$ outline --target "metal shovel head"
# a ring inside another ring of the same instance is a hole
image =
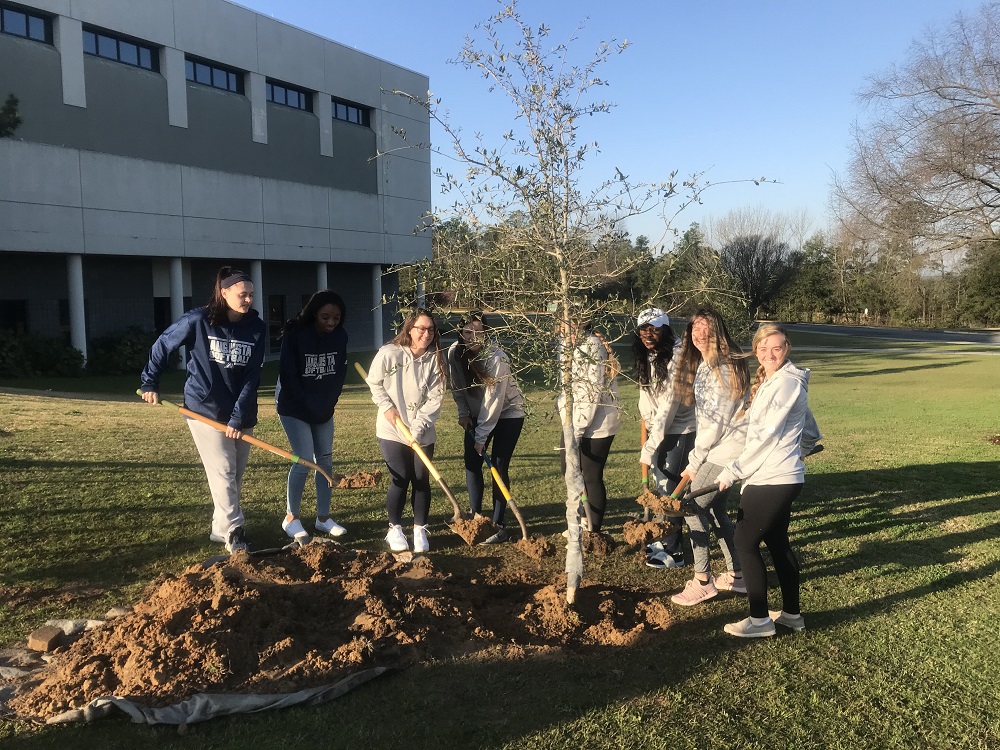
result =
[[[304,546],[303,543],[296,540],[282,547],[277,547],[254,550],[247,553],[248,557],[253,558],[260,558],[278,555],[284,553],[293,551]],[[213,556],[209,558],[202,563],[202,569],[207,569],[219,562],[227,560],[231,557],[231,553],[226,553]]]

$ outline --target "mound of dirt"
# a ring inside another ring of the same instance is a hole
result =
[[[989,438],[989,442],[995,445],[1000,445],[1000,435],[994,435]]]
[[[333,542],[314,543],[281,556],[254,559],[240,552],[206,570],[197,564],[177,576],[165,576],[152,584],[133,610],[89,632],[60,653],[7,706],[23,717],[50,717],[107,695],[127,696],[154,708],[174,704],[196,693],[281,693],[334,683],[351,673],[374,666],[402,666],[426,659],[454,657],[504,648],[510,658],[594,645],[631,646],[645,634],[671,625],[671,613],[657,596],[645,591],[594,585],[580,587],[574,607],[565,603],[565,584],[546,580],[534,581],[522,570],[470,579],[439,573],[427,557],[416,557],[411,565],[397,561],[389,554],[347,549]]]
[[[334,479],[337,481],[336,488],[341,489],[372,488],[378,486],[382,476],[381,470],[369,471],[360,470],[351,474],[343,475],[334,475]]]
[[[623,527],[623,536],[627,545],[643,548],[654,541],[663,539],[674,527],[672,523],[655,521],[647,522],[641,522],[632,520],[625,523]]]
[[[537,536],[519,540],[516,544],[517,548],[533,559],[538,560],[555,555],[556,551],[555,545],[548,538]]]
[[[582,532],[582,546],[584,553],[600,556],[606,556],[612,552],[618,543],[609,534],[602,532],[591,532],[584,530]]]

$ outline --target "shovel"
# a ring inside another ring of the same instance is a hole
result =
[[[248,435],[242,434],[240,439],[250,444],[264,449],[277,455],[314,470],[325,478],[332,489],[334,485],[332,477],[324,470],[316,464],[270,444]],[[210,426],[224,434],[228,426],[203,416],[183,407],[161,398],[159,403],[177,409],[182,415]],[[137,395],[142,395],[141,389],[136,390]]]
[[[400,418],[396,418],[395,425],[401,435],[418,456],[429,472],[438,483],[453,506],[454,514],[452,523],[468,517],[462,513],[460,507],[451,490],[422,448],[414,439],[412,434]],[[367,381],[367,374],[363,366],[355,361],[354,366],[363,379]]]
[[[525,523],[519,508],[506,485],[488,457],[485,447],[482,453],[482,458],[485,464],[491,473],[494,481],[497,485],[516,518],[519,524],[522,534],[522,539],[527,540],[529,539]]]
[[[247,552],[247,555],[251,558],[260,558],[274,556],[299,549],[305,545],[298,541],[293,541],[287,545],[280,547],[269,548]],[[202,569],[207,569],[219,562],[227,560],[231,557],[231,553],[226,553],[213,556],[209,558],[202,563]]]

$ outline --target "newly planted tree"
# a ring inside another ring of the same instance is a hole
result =
[[[469,139],[442,114],[439,100],[400,91],[393,92],[423,106],[443,131],[450,149],[433,149],[456,166],[436,171],[452,204],[428,217],[425,229],[440,229],[437,257],[478,284],[478,289],[461,302],[491,308],[504,320],[500,333],[517,369],[539,372],[558,390],[566,463],[566,514],[569,536],[566,566],[569,602],[574,599],[583,571],[579,511],[584,488],[579,457],[579,437],[573,425],[574,404],[596,402],[601,396],[592,383],[578,381],[594,352],[582,344],[586,327],[615,313],[632,312],[615,295],[600,300],[593,292],[625,274],[638,260],[631,243],[619,242],[626,218],[657,210],[667,216],[665,207],[674,198],[678,210],[699,195],[697,176],[676,183],[674,173],[661,182],[638,183],[618,170],[600,180],[584,169],[598,145],[585,137],[584,125],[613,110],[613,104],[599,95],[608,84],[599,72],[610,59],[628,46],[613,39],[599,42],[595,52],[581,63],[574,61],[576,33],[563,43],[553,43],[548,25],[529,25],[512,2],[478,27],[482,41],[467,37],[456,63],[484,77],[490,91],[502,95],[511,108],[509,119],[493,141],[481,132]],[[439,263],[422,268],[424,289],[429,293],[445,291],[451,279],[433,275],[445,268]]]

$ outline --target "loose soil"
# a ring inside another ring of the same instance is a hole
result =
[[[448,526],[464,540],[470,546],[474,546],[484,541],[497,532],[498,528],[493,523],[491,519],[481,515],[476,515],[470,518],[461,518],[449,521]]]
[[[654,541],[663,539],[666,535],[676,527],[668,522],[650,521],[652,522],[628,521],[623,525],[623,536],[626,544],[630,546],[637,546],[642,548]]]
[[[380,470],[370,471],[359,470],[351,474],[343,475],[334,475],[333,479],[337,482],[336,487],[341,489],[372,488],[378,486],[383,474]]]
[[[681,510],[681,501],[667,496],[660,496],[645,488],[636,501],[641,506],[650,508],[654,514],[674,516],[683,516]]]
[[[354,672],[376,666],[401,667],[424,660],[501,652],[506,659],[597,646],[633,646],[672,623],[672,616],[658,594],[607,585],[582,585],[573,606],[566,605],[565,582],[540,571],[496,563],[500,567],[470,576],[443,573],[425,556],[403,563],[387,553],[354,550],[323,540],[275,557],[253,559],[239,552],[205,570],[200,564],[152,583],[132,611],[88,632],[64,650],[7,704],[21,717],[48,718],[106,695],[127,696],[153,708],[177,703],[196,693],[280,693],[333,683]]]

